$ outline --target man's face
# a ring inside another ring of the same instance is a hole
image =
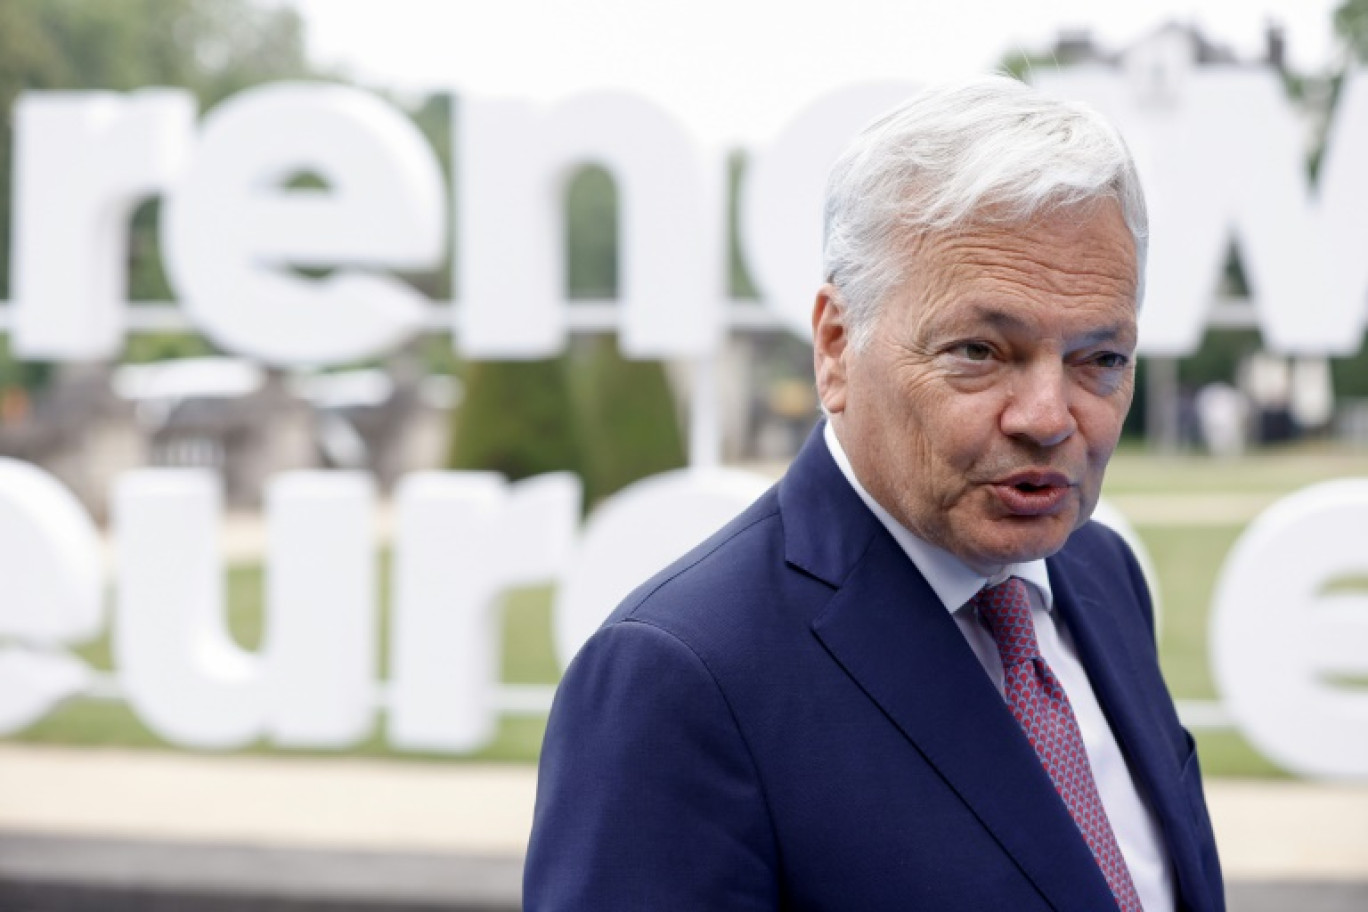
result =
[[[910,251],[909,278],[883,304],[866,347],[853,350],[844,311],[830,285],[820,292],[814,313],[815,359],[819,394],[856,474],[869,493],[904,526],[988,576],[1006,564],[1053,555],[1090,516],[1131,399],[1134,377],[1136,262],[1133,240],[1115,202],[1105,201],[1093,207],[1057,213],[1026,225],[979,227],[919,238]]]

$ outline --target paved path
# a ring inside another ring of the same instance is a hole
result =
[[[530,829],[536,774],[532,766],[361,760],[350,758],[220,756],[159,751],[63,748],[0,744],[0,830],[44,833],[342,849],[521,855]]]
[[[439,853],[516,859],[521,856],[530,827],[536,772],[529,766],[365,760],[349,758],[221,756],[155,751],[59,748],[0,743],[0,831],[63,836],[396,853]],[[1208,784],[1209,801],[1227,875],[1233,880],[1313,880],[1368,884],[1368,785],[1331,785],[1275,781],[1214,780]]]

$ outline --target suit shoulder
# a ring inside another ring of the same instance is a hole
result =
[[[779,633],[771,628],[791,613],[786,607],[795,604],[793,587],[804,585],[801,575],[790,571],[785,561],[783,524],[776,494],[773,488],[716,533],[637,587],[606,619],[604,628],[630,621],[645,622],[673,635],[703,655],[717,657],[746,642]]]
[[[648,621],[658,605],[681,599],[692,599],[734,586],[758,573],[767,560],[777,554],[782,558],[782,534],[777,499],[772,489],[712,535],[645,581],[626,597],[608,619],[608,624],[631,617]]]

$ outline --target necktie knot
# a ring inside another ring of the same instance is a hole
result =
[[[1001,583],[981,589],[972,600],[981,620],[991,633],[999,651],[1005,669],[1041,656],[1034,628],[1029,598],[1024,582],[1016,577],[1010,577]]]

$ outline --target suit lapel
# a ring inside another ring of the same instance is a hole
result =
[[[1183,791],[1177,760],[1160,735],[1169,724],[1159,713],[1169,699],[1156,675],[1140,667],[1144,646],[1130,641],[1137,635],[1121,629],[1114,605],[1107,605],[1108,593],[1081,563],[1063,554],[1050,561],[1051,583],[1056,605],[1068,626],[1095,693],[1134,777],[1143,790],[1160,822],[1172,860],[1180,896],[1193,908],[1206,908],[1205,879],[1200,869],[1200,851],[1193,825],[1193,811]],[[1067,562],[1070,572],[1059,572]]]
[[[1094,912],[1114,902],[1098,867],[1034,752],[947,611],[912,564],[840,474],[822,440],[819,425],[779,487],[788,559],[793,566],[836,587],[831,599],[812,623],[813,630],[830,654],[966,804],[1051,905],[1061,912]]]
[[[1055,909],[1090,912],[1113,902],[1106,883],[1035,753],[948,613],[890,536],[873,545],[862,567],[852,574],[812,626],[827,650],[967,805]]]

